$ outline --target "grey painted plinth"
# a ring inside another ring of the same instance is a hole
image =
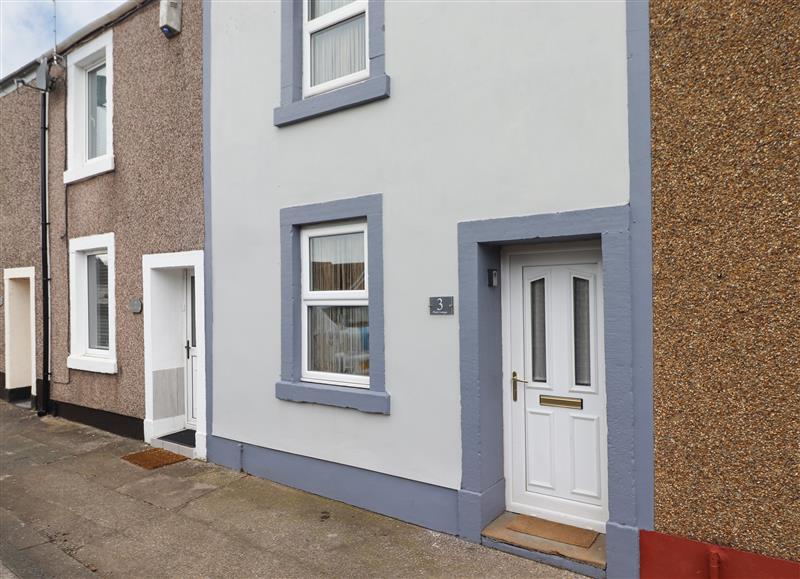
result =
[[[454,490],[354,467],[238,442],[214,436],[208,438],[208,460],[212,462],[268,479],[272,481],[343,502],[421,526],[450,534],[457,534],[458,524],[458,492]]]

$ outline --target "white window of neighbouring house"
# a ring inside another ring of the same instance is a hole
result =
[[[116,360],[115,325],[115,250],[113,233],[70,239],[70,321],[71,337],[70,354],[67,362],[68,368],[113,374],[117,371]]]
[[[301,237],[302,282],[302,380],[353,387],[369,388],[369,309],[367,255],[367,224],[362,222],[304,227]]]
[[[303,32],[303,96],[308,97],[345,86],[369,78],[368,36],[368,0],[305,0],[304,5]]]
[[[110,30],[80,46],[67,55],[67,169],[63,175],[66,184],[114,169],[113,144],[113,68],[112,31]]]

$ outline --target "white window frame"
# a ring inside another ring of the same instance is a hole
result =
[[[303,97],[306,98],[343,87],[348,85],[368,79],[370,75],[369,40],[369,19],[368,0],[356,0],[350,3],[309,21],[309,6],[310,0],[302,0],[303,4]],[[359,15],[363,13],[365,17],[365,68],[359,71],[315,85],[311,87],[311,35],[322,30]]]
[[[115,258],[114,233],[108,233],[71,239],[69,245],[70,305],[70,353],[67,360],[67,367],[73,369],[112,374],[117,373],[116,346]],[[87,257],[105,251],[108,257],[108,297],[109,319],[109,346],[107,350],[89,348],[89,297]]]
[[[109,30],[67,54],[67,169],[64,173],[64,184],[69,183],[114,170],[113,135],[113,30]],[[88,73],[102,65],[106,65],[106,101],[107,105],[106,140],[106,154],[88,159]]]
[[[369,306],[369,286],[367,221],[353,222],[302,227],[301,232],[301,329],[301,377],[302,381],[370,389],[370,376],[358,376],[354,375],[313,371],[308,369],[308,311],[310,306]],[[314,237],[348,234],[349,233],[363,233],[364,253],[364,289],[345,291],[310,291],[310,240]]]

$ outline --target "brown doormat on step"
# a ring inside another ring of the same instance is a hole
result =
[[[152,448],[147,450],[131,453],[123,456],[122,459],[145,469],[150,470],[187,460],[187,457],[159,448]]]
[[[594,531],[570,526],[534,517],[522,515],[517,515],[508,525],[509,529],[522,533],[576,546],[587,548],[592,545],[599,533]]]

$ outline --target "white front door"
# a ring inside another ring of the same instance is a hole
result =
[[[604,369],[602,275],[599,250],[576,252],[546,252],[508,255],[505,261],[506,290],[504,300],[507,349],[504,388],[506,497],[508,510],[603,532],[608,518],[605,375]]]
[[[197,404],[196,389],[198,382],[198,364],[197,345],[195,276],[192,270],[187,270],[185,275],[186,295],[185,303],[186,319],[185,345],[186,361],[185,381],[186,387],[186,426],[192,429],[196,428]]]

